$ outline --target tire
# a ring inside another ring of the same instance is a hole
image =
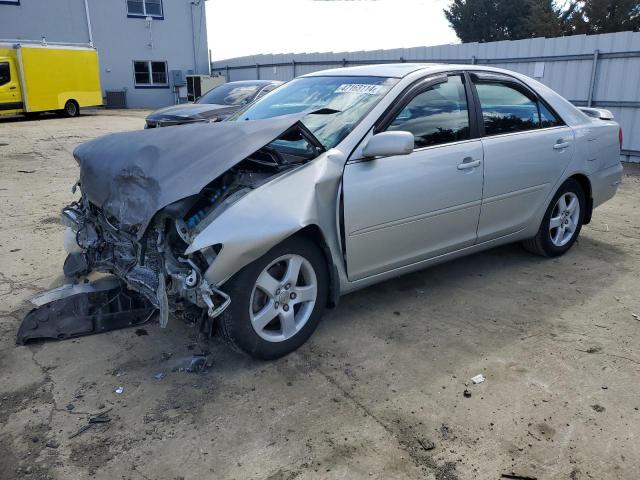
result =
[[[536,236],[523,242],[524,248],[535,254],[547,257],[557,257],[567,252],[575,242],[581,230],[586,210],[586,203],[585,194],[580,184],[575,180],[570,178],[563,183],[555,194],[546,211]],[[562,209],[563,204],[559,203],[562,197],[566,206],[574,199],[577,203],[578,211],[568,215],[569,208]],[[561,227],[552,227],[552,220],[555,226],[560,222]]]
[[[65,104],[64,108],[61,112],[63,116],[68,117],[76,117],[80,115],[80,110],[79,106],[75,100],[68,100]]]
[[[257,359],[269,360],[281,357],[295,350],[307,341],[318,325],[326,307],[328,296],[328,271],[325,256],[312,240],[300,236],[290,238],[273,248],[259,259],[246,266],[224,285],[224,289],[231,298],[231,304],[220,317],[219,325],[222,336],[233,348]],[[287,276],[300,263],[298,277]],[[312,297],[315,283],[315,301],[305,300]]]

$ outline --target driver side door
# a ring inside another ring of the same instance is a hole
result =
[[[428,83],[398,100],[397,112],[387,123],[377,127],[377,132],[395,130],[412,132],[415,139],[415,150],[407,155],[352,159],[346,164],[343,179],[343,197],[346,261],[349,280],[353,281],[409,265],[475,244],[482,196],[483,178],[483,146],[472,125],[468,99],[471,91],[464,75],[450,75],[437,83]]]

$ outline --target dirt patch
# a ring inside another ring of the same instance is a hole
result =
[[[0,424],[6,424],[10,416],[18,412],[27,409],[33,405],[44,406],[53,406],[53,398],[50,391],[44,387],[47,383],[47,379],[41,382],[29,385],[15,391],[0,394]]]

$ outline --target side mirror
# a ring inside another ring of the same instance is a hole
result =
[[[398,155],[406,155],[410,153],[414,150],[414,135],[406,131],[387,131],[373,135],[366,144],[363,149],[363,157],[391,156]]]

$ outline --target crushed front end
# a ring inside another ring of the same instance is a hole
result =
[[[113,294],[136,295],[152,308],[158,309],[160,327],[167,326],[170,313],[198,325],[202,333],[211,334],[214,319],[224,312],[231,300],[227,294],[207,281],[207,272],[224,246],[216,243],[215,234],[191,254],[190,248],[200,233],[214,222],[216,218],[250,192],[274,178],[315,158],[323,149],[295,116],[259,121],[192,125],[170,129],[165,133],[157,129],[106,136],[79,146],[73,153],[80,167],[80,178],[72,191],[80,193],[79,199],[62,210],[62,223],[66,226],[65,245],[68,255],[64,265],[65,276],[77,284],[93,272],[111,274],[116,282]],[[93,315],[90,321],[95,332],[104,315],[115,313],[85,300],[60,303],[61,308],[70,310],[59,315],[60,325]],[[269,146],[274,141],[296,143],[307,138],[308,151],[292,153]],[[110,294],[101,295],[96,288],[88,287],[88,291],[77,294],[109,301]],[[60,301],[78,289],[68,288],[53,300]],[[40,320],[33,322],[28,331],[35,336]],[[78,303],[83,305],[82,316],[73,310]],[[62,325],[58,331],[60,338],[67,338]],[[183,141],[192,133],[198,141]],[[46,314],[43,322],[54,317]],[[127,305],[120,295],[118,302]],[[138,300],[128,305],[139,306]]]

